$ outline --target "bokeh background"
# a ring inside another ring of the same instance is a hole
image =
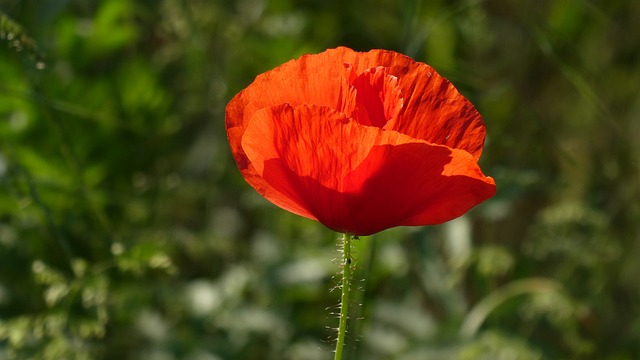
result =
[[[278,209],[260,197],[243,181],[232,159],[224,130],[224,108],[229,99],[261,73],[300,55],[343,45],[359,50],[390,48],[432,65],[476,105],[486,121],[488,136],[480,166],[498,182],[498,195],[461,218],[441,226],[392,229],[357,242],[354,304],[346,358],[367,360],[480,359],[640,359],[640,2],[632,0],[241,0],[237,1],[123,0],[83,1],[0,0],[0,359],[59,359],[316,360],[332,358],[338,299],[335,257],[338,236],[316,223]]]

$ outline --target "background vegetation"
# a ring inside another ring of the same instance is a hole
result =
[[[230,155],[224,129],[224,108],[228,100],[260,73],[299,55],[341,45],[360,50],[383,48],[397,50],[434,66],[479,107],[489,131],[481,166],[498,184],[498,195],[461,218],[441,226],[392,229],[357,243],[357,305],[347,347],[349,359],[639,359],[640,355],[640,85],[640,2],[631,0],[393,0],[85,1],[0,0],[0,359],[179,359],[202,360],[261,359],[311,360],[332,358],[337,292],[333,293],[337,236],[316,223],[280,211],[257,195],[241,178]]]

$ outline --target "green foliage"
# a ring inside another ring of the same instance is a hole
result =
[[[493,332],[487,332],[463,348],[457,357],[460,360],[510,360],[514,359],[523,360],[539,360],[544,359],[543,354],[533,349],[523,340],[509,337],[499,333]]]
[[[442,226],[391,230],[355,242],[354,302],[344,358],[352,359],[635,359],[640,353],[640,245],[640,173],[639,70],[638,3],[630,0],[598,1],[335,1],[249,0],[235,1],[6,1],[0,6],[0,359],[331,359],[337,298],[335,248],[338,237],[315,223],[272,207],[243,182],[231,157],[224,130],[224,108],[228,100],[258,74],[299,55],[343,44],[359,50],[387,47],[433,65],[475,103],[487,123],[488,136],[481,167],[498,182],[498,196],[463,217]]]
[[[8,48],[16,52],[20,52],[24,51],[30,55],[32,59],[37,60],[36,67],[40,69],[44,68],[44,64],[41,59],[42,55],[38,48],[35,40],[28,35],[21,26],[5,14],[0,11],[0,40],[7,45]]]

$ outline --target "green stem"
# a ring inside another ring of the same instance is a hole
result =
[[[351,241],[354,236],[347,234],[343,234],[343,256],[342,261],[343,269],[342,274],[341,297],[339,322],[338,335],[334,360],[341,360],[342,358],[344,344],[346,332],[349,307],[350,293],[350,281],[352,269],[351,260]]]

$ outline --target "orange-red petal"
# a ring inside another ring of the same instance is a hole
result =
[[[477,161],[480,157],[483,148],[486,131],[482,118],[471,102],[461,95],[449,81],[441,76],[428,65],[414,62],[413,66],[400,69],[394,75],[398,77],[404,97],[404,108],[398,117],[386,124],[386,128],[395,130],[416,138],[424,139],[430,142],[445,145],[451,148],[464,150],[472,154]]]
[[[344,188],[343,180],[348,172],[355,168],[367,156],[369,148],[361,137],[366,134],[358,132],[360,125],[350,120],[343,114],[328,107],[302,105],[296,108],[286,104],[260,110],[254,114],[242,138],[242,146],[259,177],[252,182],[262,184],[255,189],[273,203],[291,212],[316,220],[318,212],[314,210],[318,203],[337,201],[334,205],[327,204],[326,206],[338,206],[339,200],[326,198],[311,198],[318,185],[340,191]]]
[[[256,174],[241,146],[241,138],[253,114],[260,109],[287,103],[296,106],[304,104],[326,106],[352,117],[356,105],[356,91],[349,81],[368,70],[383,66],[389,75],[397,78],[397,85],[403,98],[402,109],[397,116],[387,119],[386,128],[400,132],[415,138],[469,152],[478,160],[484,143],[485,127],[481,117],[472,104],[465,98],[445,79],[429,66],[415,61],[409,57],[392,51],[374,49],[363,54],[344,47],[340,47],[312,55],[305,55],[258,76],[255,81],[231,100],[226,109],[226,127],[232,152],[239,168],[249,175],[247,181],[255,187],[261,185],[252,182]]]
[[[371,150],[369,157],[361,164],[364,169],[355,171],[349,175],[365,179],[360,189],[354,189],[350,202],[352,227],[356,233],[371,234],[394,226],[431,225],[446,222],[462,215],[476,205],[493,196],[496,190],[494,180],[483,175],[472,156],[464,151],[426,143],[398,143],[400,144],[378,145]],[[369,164],[379,164],[373,172],[368,169]]]
[[[495,183],[481,173],[473,157],[465,151],[453,149],[415,139],[397,132],[362,125],[327,107],[301,105],[296,108],[286,104],[261,110],[255,113],[243,136],[242,147],[257,172],[271,192],[265,192],[260,188],[255,188],[269,200],[290,211],[319,221],[333,230],[360,235],[368,235],[394,226],[435,224],[460,216],[469,209],[495,193]]]
[[[262,109],[286,103],[295,106],[304,104],[326,106],[349,115],[353,112],[356,106],[356,92],[354,87],[350,84],[344,62],[341,60],[344,54],[353,54],[353,50],[342,48],[334,51],[313,55],[305,55],[296,60],[292,60],[279,66],[256,77],[253,83],[233,97],[226,107],[225,120],[228,140],[235,160],[238,167],[249,184],[256,188],[262,188],[264,192],[271,192],[269,188],[256,173],[251,163],[247,158],[241,144],[242,138],[248,124],[254,113]]]
[[[355,77],[351,82],[356,90],[356,102],[357,108],[355,112],[354,117],[360,124],[381,127],[385,126],[388,121],[397,117],[402,108],[403,100],[401,92],[398,86],[398,80],[395,76],[389,75],[386,68],[382,66],[379,66],[371,69],[367,69],[361,74]]]

